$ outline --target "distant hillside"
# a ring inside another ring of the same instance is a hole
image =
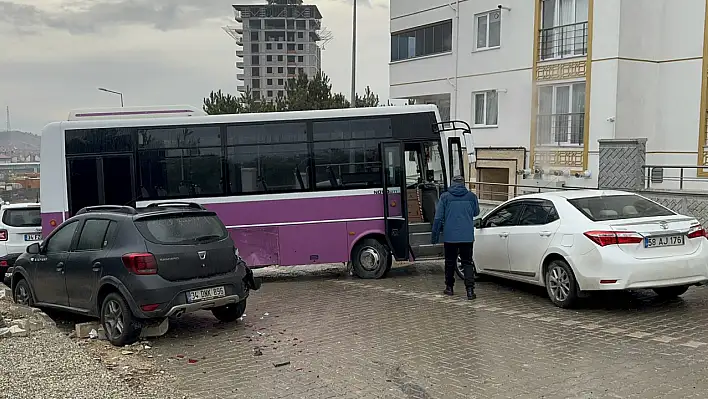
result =
[[[12,131],[0,131],[0,148],[4,150],[14,150],[39,151],[41,137],[35,134],[19,131],[10,130]]]

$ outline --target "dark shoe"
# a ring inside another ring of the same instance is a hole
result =
[[[454,295],[453,287],[448,286],[443,292],[445,295],[452,296]]]
[[[476,299],[477,296],[476,295],[473,288],[467,288],[466,290],[467,294],[467,298],[468,300],[472,300]]]

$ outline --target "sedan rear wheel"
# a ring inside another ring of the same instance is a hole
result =
[[[548,295],[552,302],[557,306],[563,308],[570,308],[577,302],[578,294],[578,287],[572,270],[568,264],[562,260],[554,260],[548,265],[545,276],[545,283]]]

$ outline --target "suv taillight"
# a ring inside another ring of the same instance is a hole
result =
[[[708,238],[708,234],[707,236],[705,229],[701,226],[703,225],[693,225],[695,226],[691,226],[687,235],[688,239],[703,237]]]
[[[616,244],[637,244],[642,242],[643,237],[637,233],[633,232],[619,231],[618,232],[612,231],[589,231],[584,233],[584,235],[601,247]]]
[[[4,229],[0,229],[0,241],[7,241],[8,239],[8,231]]]
[[[157,274],[157,264],[154,256],[149,253],[132,253],[130,254],[123,255],[122,260],[125,266],[133,273],[139,275],[152,275]]]

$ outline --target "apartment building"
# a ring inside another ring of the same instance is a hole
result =
[[[706,59],[706,0],[455,0],[391,0],[390,15],[391,47],[390,74],[390,97],[437,104],[444,116],[469,121],[478,158],[473,173],[478,182],[522,184],[518,171],[526,168],[543,170],[545,180],[564,181],[569,185],[596,186],[598,165],[598,140],[614,138],[647,138],[647,164],[680,165],[706,165],[707,169],[685,170],[685,177],[708,178],[708,162],[706,80],[708,73]],[[572,176],[587,172],[581,179]]]
[[[255,99],[272,100],[285,95],[285,85],[288,79],[296,78],[301,72],[313,77],[321,68],[321,49],[319,43],[322,16],[316,5],[305,5],[302,0],[267,0],[267,4],[233,5],[236,25],[228,26],[223,29],[234,38],[237,46],[236,57],[237,79],[244,82],[237,87],[239,92],[245,92],[249,87]]]

